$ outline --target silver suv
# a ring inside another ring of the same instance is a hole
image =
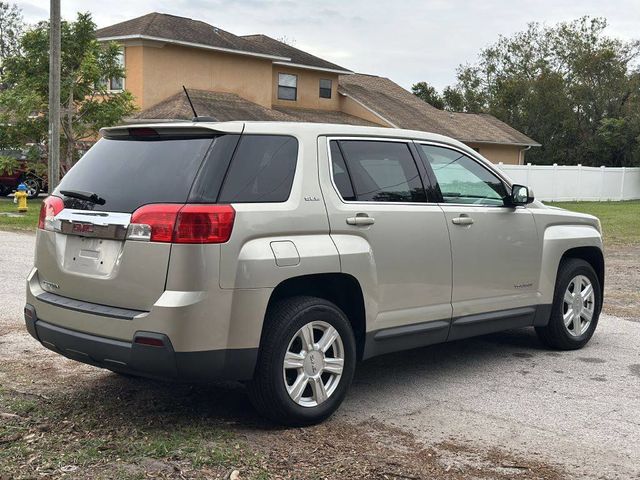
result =
[[[31,335],[47,347],[69,358],[121,373],[189,381],[221,379],[246,380],[251,401],[262,414],[286,425],[308,425],[324,420],[336,410],[347,393],[357,362],[377,355],[519,327],[534,327],[546,346],[568,350],[583,347],[594,333],[603,302],[604,267],[600,224],[597,218],[542,205],[525,186],[515,185],[475,151],[451,138],[415,131],[325,124],[192,122],[103,129],[102,137],[70,171],[43,204],[37,234],[35,265],[27,280],[26,326]]]

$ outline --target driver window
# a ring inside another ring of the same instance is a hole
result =
[[[504,206],[504,200],[507,196],[507,191],[502,181],[494,174],[474,160],[459,152],[446,148],[429,145],[419,145],[432,168],[437,180],[445,203],[470,204],[500,206]]]

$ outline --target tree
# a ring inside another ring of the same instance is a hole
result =
[[[114,43],[102,45],[95,38],[95,26],[89,13],[79,13],[75,22],[62,21],[61,32],[62,55],[61,60],[61,117],[62,173],[66,172],[77,158],[79,142],[94,140],[99,128],[116,124],[135,110],[133,97],[128,91],[118,92],[109,92],[107,79],[124,77],[124,70],[120,62],[120,47]],[[6,68],[3,79],[10,87],[0,94],[0,108],[12,118],[5,118],[5,123],[12,123],[3,136],[11,141],[21,143],[43,143],[47,137],[48,121],[46,115],[48,111],[48,61],[49,29],[48,22],[41,22],[33,28],[25,32],[20,41],[20,53],[7,59],[5,64]]]
[[[443,99],[440,95],[435,88],[426,82],[422,81],[422,82],[417,83],[412,86],[412,93],[420,98],[434,107],[439,109],[443,109],[445,105]]]
[[[625,42],[605,35],[607,24],[605,19],[584,17],[577,20],[548,27],[535,23],[530,24],[526,30],[511,37],[502,37],[493,45],[482,50],[476,63],[458,67],[456,85],[445,89],[442,96],[446,109],[491,114],[542,143],[542,148],[532,149],[527,156],[535,163],[548,164],[552,163],[619,166],[640,165],[640,120],[640,85],[637,61],[640,57],[640,41]]]
[[[21,11],[17,5],[0,1],[0,79],[4,77],[4,65],[7,58],[18,55],[20,46],[20,38],[24,29],[24,24]],[[0,89],[4,86],[0,84]]]

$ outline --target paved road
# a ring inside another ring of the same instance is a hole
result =
[[[560,465],[575,478],[640,479],[640,318],[626,320],[603,315],[598,331],[589,345],[578,352],[554,352],[543,349],[530,330],[513,331],[381,357],[364,363],[359,369],[352,390],[337,417],[350,420],[375,419],[412,431],[428,443],[453,438],[477,447],[490,448],[494,446]],[[33,235],[0,232],[0,320],[20,322],[24,296],[24,280],[29,270],[33,252]]]

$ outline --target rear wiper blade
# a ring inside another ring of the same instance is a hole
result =
[[[75,198],[91,202],[95,204],[102,205],[106,204],[106,200],[95,193],[82,191],[70,190],[60,190],[60,193],[68,197]]]

